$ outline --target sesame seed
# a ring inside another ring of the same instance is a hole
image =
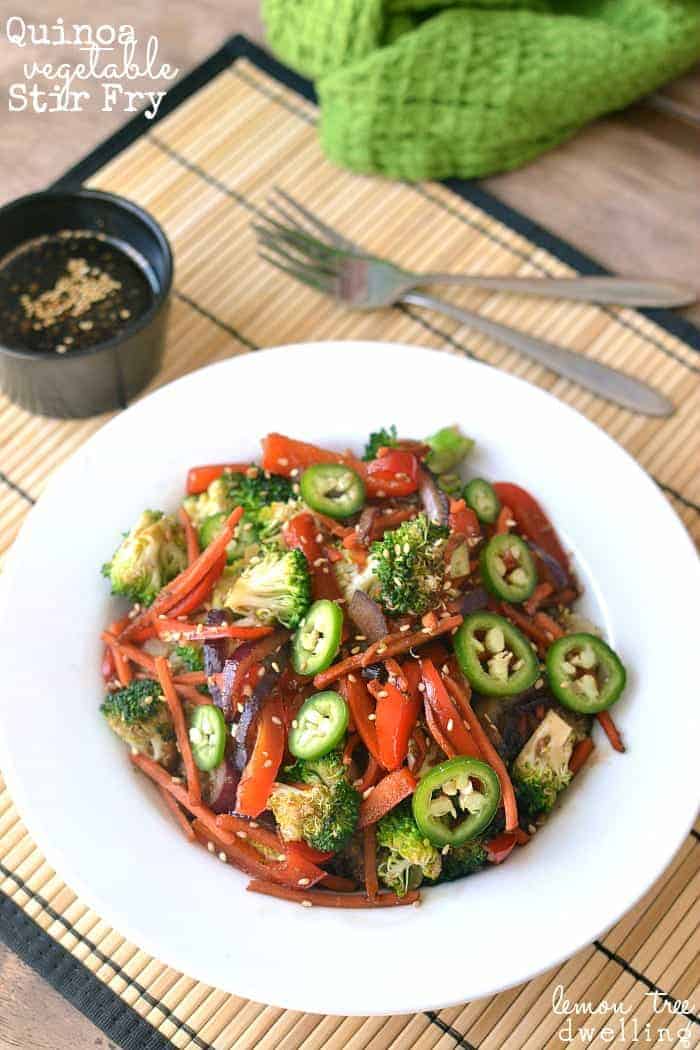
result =
[[[305,899],[300,902],[303,907],[310,908],[313,906],[312,901],[308,900],[309,899]]]
[[[528,826],[528,830],[529,834],[533,835],[536,833],[537,829],[533,824],[529,824]]]
[[[213,842],[211,841],[210,840],[207,844],[207,849],[210,853],[214,853],[215,851],[215,847]]]
[[[442,848],[441,852],[443,856],[448,854],[450,850],[450,846],[451,845],[447,844]]]
[[[446,727],[448,732],[452,731],[454,727],[454,722],[452,718],[449,718]]]
[[[374,789],[374,786],[370,786],[364,791],[362,795],[363,799],[367,799],[371,794]]]
[[[261,666],[258,671],[258,677],[263,677],[265,673],[265,667]]]
[[[315,539],[318,544],[321,544],[323,541],[323,535],[320,531],[318,534],[317,532]]]
[[[247,839],[247,833],[244,831],[240,830],[236,832],[237,837],[244,840]]]
[[[289,461],[287,458],[283,457],[279,457],[278,460],[278,464],[281,466],[286,467],[289,465]]]
[[[363,635],[359,634],[355,636],[355,640],[359,642],[367,640],[365,635]]]
[[[540,688],[544,685],[544,681],[541,677],[537,679],[535,683],[535,687],[539,689]],[[516,667],[517,669],[517,664]]]
[[[327,560],[325,557],[318,557],[312,563],[314,567],[319,567],[323,565]]]
[[[385,498],[386,494],[383,490],[378,490],[376,494],[377,498]]]
[[[280,669],[279,665],[276,661],[272,661],[271,664],[272,669],[277,673],[280,673]]]
[[[354,674],[350,673],[347,677],[350,682],[354,683],[358,680]]]
[[[399,627],[400,632],[406,632],[410,630],[411,625],[409,624],[404,624]]]
[[[272,714],[271,719],[271,720],[273,724],[278,726],[282,725],[282,721],[281,720],[278,716]]]
[[[380,643],[377,647],[376,650],[377,654],[382,654],[380,653],[386,652],[385,651],[387,647],[384,643]]]
[[[293,729],[297,729],[298,727],[298,721],[295,719],[293,719],[291,724]]]
[[[373,721],[376,720],[376,714],[374,713],[368,713],[367,717],[369,721]],[[383,694],[386,695],[388,694]]]
[[[242,703],[238,702],[237,704],[237,708],[238,712],[242,714],[244,710],[244,706]]]
[[[310,879],[306,877],[303,877],[298,880],[298,885],[302,886],[306,886],[310,884]]]
[[[299,474],[299,468],[293,468],[290,472],[290,477],[297,477]]]
[[[425,690],[425,685],[422,681],[418,683],[418,687],[417,687],[420,692],[424,692]]]
[[[264,768],[268,768],[272,767],[273,764],[271,759],[266,759],[264,763],[263,764]]]
[[[226,863],[227,861],[227,857],[226,855],[223,851],[218,853],[218,858],[222,863]]]
[[[361,651],[359,646],[354,646],[351,650],[351,655],[355,655],[359,653]]]

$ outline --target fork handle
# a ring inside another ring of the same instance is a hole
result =
[[[479,314],[459,308],[448,302],[420,293],[411,292],[402,296],[401,302],[434,310],[445,315],[519,351],[560,375],[572,380],[602,397],[634,411],[653,416],[668,416],[676,410],[674,404],[661,393],[638,379],[571,350],[564,348],[491,320]]]
[[[656,307],[671,307],[685,305],[695,302],[698,296],[696,291],[680,282],[630,279],[607,276],[572,277],[568,278],[479,276],[466,274],[427,273],[419,275],[420,285],[437,284],[463,285],[492,290],[605,304]]]

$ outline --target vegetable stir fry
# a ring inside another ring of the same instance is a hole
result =
[[[131,600],[123,615],[102,633],[105,723],[128,745],[132,761],[157,787],[186,837],[250,876],[249,889],[309,906],[376,907],[419,903],[420,887],[463,877],[502,862],[536,832],[593,751],[592,722],[597,719],[616,751],[625,749],[609,710],[625,689],[626,670],[615,652],[573,608],[582,591],[554,527],[534,497],[518,486],[468,475],[473,441],[451,425],[422,440],[402,439],[393,425],[370,434],[362,455],[334,452],[272,432],[263,439],[261,464],[213,464],[190,468],[181,505],[175,512],[144,510],[102,569],[115,594]]]

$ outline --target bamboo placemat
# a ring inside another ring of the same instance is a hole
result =
[[[259,262],[249,224],[274,184],[281,185],[362,244],[416,269],[471,269],[494,273],[566,275],[575,269],[593,273],[595,265],[473,187],[433,184],[412,186],[354,176],[333,168],[320,154],[314,126],[318,116],[307,85],[247,43],[236,38],[174,94],[170,104],[190,96],[154,127],[137,121],[75,171],[82,175],[129,142],[88,180],[91,186],[124,194],[149,209],[164,226],[176,252],[176,282],[165,363],[156,386],[204,364],[273,344],[351,337],[412,342],[479,359],[545,387],[603,427],[636,457],[661,487],[691,533],[700,538],[698,458],[698,332],[664,314],[515,298],[464,290],[450,293],[455,301],[653,380],[679,407],[671,420],[653,420],[616,408],[482,336],[443,319],[405,307],[368,314],[349,314]],[[299,1014],[241,1000],[174,971],[127,941],[80,900],[51,868],[28,835],[0,777],[0,935],[121,1045],[146,1050],[162,1046],[280,1050],[477,1047],[481,1050],[533,1050],[566,1046],[699,1046],[700,1038],[697,922],[700,914],[700,833],[693,829],[663,876],[639,904],[600,939],[557,968],[515,989],[441,1012],[379,1018],[346,1018]],[[0,549],[6,550],[54,468],[104,423],[106,417],[73,423],[36,418],[0,399]],[[571,1032],[552,1006],[552,994],[560,984],[571,1003],[622,1004],[625,1011],[571,1017]],[[602,858],[592,858],[592,877],[605,879]]]

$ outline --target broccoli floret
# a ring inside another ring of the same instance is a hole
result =
[[[254,465],[248,474],[226,473],[211,483],[205,493],[185,499],[184,505],[191,519],[198,529],[201,547],[206,547],[220,531],[227,517],[236,506],[244,507],[244,514],[227,549],[228,563],[236,563],[250,555],[252,549],[258,542],[271,543],[278,539],[283,524],[304,505],[293,497],[292,483],[287,478],[276,475],[267,475]]]
[[[391,811],[379,821],[376,831],[377,837],[377,871],[379,879],[398,896],[404,895],[408,890],[417,888],[425,878],[434,880],[439,877],[441,870],[441,856],[437,849],[422,836],[414,820],[409,806],[403,804]]]
[[[307,611],[311,600],[311,586],[308,565],[304,554],[296,549],[283,552],[275,549],[265,549],[260,556],[254,557],[235,580],[223,599],[223,605],[240,614],[251,614],[264,623],[270,623],[276,620],[288,628],[296,627]]]
[[[487,861],[487,851],[481,839],[472,839],[459,846],[450,848],[442,857],[442,880],[451,880],[472,874],[483,867]]]
[[[239,505],[243,507],[245,511],[256,513],[263,507],[276,502],[286,502],[293,498],[293,484],[288,477],[266,473],[260,468],[252,465],[248,473],[228,474],[229,494],[234,506]]]
[[[100,708],[110,728],[133,749],[150,757],[168,769],[172,769],[176,764],[178,756],[175,733],[167,705],[163,700],[161,687],[157,681],[150,679],[137,679],[121,690],[107,695]]]
[[[395,425],[391,425],[388,429],[383,428],[376,432],[372,432],[366,445],[363,456],[363,460],[369,461],[377,458],[378,452],[381,447],[394,447],[398,444],[397,437],[397,430]]]
[[[567,787],[572,777],[569,762],[577,735],[572,727],[554,711],[550,710],[518,755],[513,766],[512,777],[521,814],[528,820],[552,809],[559,793]]]
[[[123,595],[145,606],[151,605],[160,590],[186,567],[187,561],[184,530],[174,518],[157,511],[146,510],[140,516],[133,528],[127,533],[110,561],[102,566],[102,574],[110,579],[113,594]]]
[[[442,474],[455,470],[474,446],[474,441],[461,433],[458,426],[452,425],[441,429],[431,436],[425,439],[425,443],[430,446],[430,450],[425,459],[426,466],[436,474]]]
[[[448,529],[429,522],[426,515],[422,514],[403,523],[395,530],[386,532],[382,539],[373,543],[371,549],[373,570],[380,583],[380,601],[389,613],[403,613],[422,614],[435,604],[442,588],[445,574],[444,556]]]
[[[182,670],[194,672],[204,670],[204,664],[203,651],[201,647],[188,645],[184,646],[176,646],[169,656],[169,661],[171,665],[177,671]]]
[[[380,587],[379,581],[374,571],[374,563],[372,558],[368,558],[366,566],[362,567],[355,562],[346,548],[340,548],[341,558],[332,564],[332,568],[344,597],[349,603],[355,591],[359,590],[376,599],[379,595]]]
[[[336,852],[344,847],[354,832],[358,820],[360,800],[359,793],[348,783],[340,752],[332,752],[316,760],[301,760],[284,770],[285,780],[292,782],[276,784],[270,796],[268,804],[274,815],[283,839],[290,841],[304,840],[315,849]]]

